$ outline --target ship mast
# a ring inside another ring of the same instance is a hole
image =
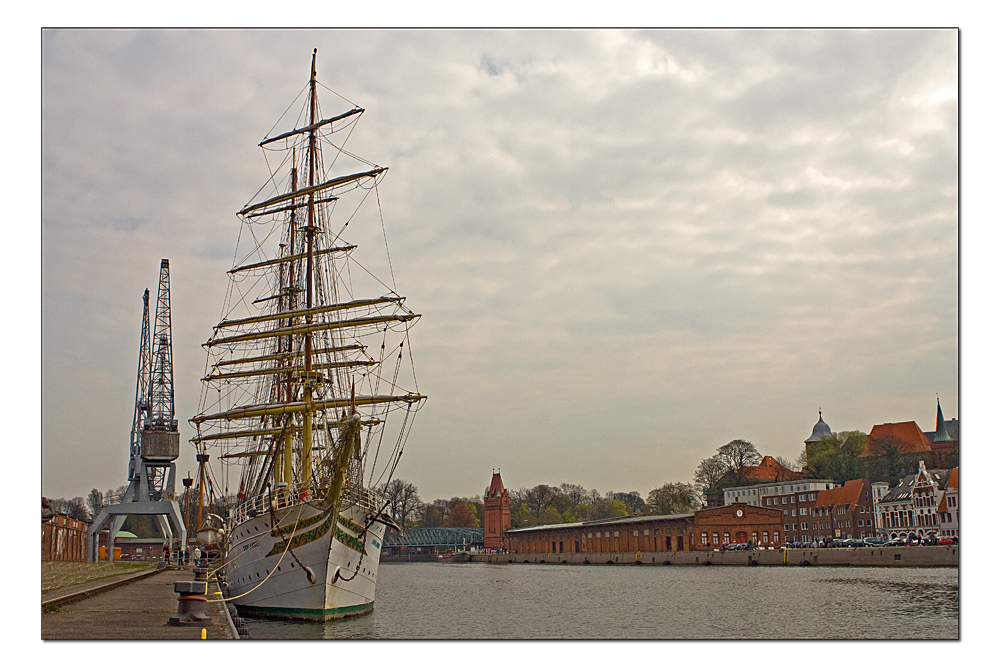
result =
[[[313,264],[314,236],[316,230],[314,192],[310,191],[308,197],[306,235],[306,253],[307,257],[306,276],[306,322],[307,328],[304,341],[304,363],[303,390],[307,408],[303,421],[301,470],[301,483],[304,488],[308,488],[312,475],[312,412],[311,408],[314,379],[312,375],[312,333],[308,329],[313,319],[311,312],[313,304]],[[311,189],[315,184],[316,158],[316,49],[314,49],[311,66],[309,102],[310,127],[307,158],[308,162],[308,185]]]

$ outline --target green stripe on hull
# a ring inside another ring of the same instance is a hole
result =
[[[350,616],[361,615],[373,611],[374,602],[357,605],[333,608],[324,610],[303,608],[264,607],[236,605],[239,614],[248,617],[276,618],[285,619],[295,619],[322,622]]]

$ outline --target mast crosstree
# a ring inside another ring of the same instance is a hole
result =
[[[149,289],[143,294],[143,318],[140,338],[135,409],[130,441],[129,478],[127,490],[119,503],[102,508],[88,530],[88,562],[98,560],[98,534],[110,517],[106,557],[109,562],[114,559],[114,539],[128,515],[154,515],[166,544],[173,544],[175,529],[179,537],[179,548],[187,544],[187,531],[175,497],[175,461],[179,454],[178,422],[174,417],[174,401],[169,284],[169,260],[163,259],[161,263],[159,284],[152,340],[150,336]]]

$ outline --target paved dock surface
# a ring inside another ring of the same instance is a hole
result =
[[[133,640],[144,639],[160,640],[167,639],[200,640],[202,628],[194,626],[180,627],[167,625],[168,619],[178,613],[178,594],[173,591],[175,581],[194,581],[194,575],[189,566],[181,569],[160,570],[150,576],[142,577],[108,591],[96,593],[91,597],[59,607],[58,611],[42,612],[41,639],[96,639],[100,640],[117,639]],[[214,623],[206,628],[206,639],[232,639],[229,623],[222,602],[208,602],[205,610]],[[42,604],[69,594],[102,587],[111,580],[100,580],[76,586],[54,590],[42,596]],[[220,598],[212,594],[219,589],[214,582],[209,582],[209,600]]]

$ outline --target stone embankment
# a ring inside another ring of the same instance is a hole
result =
[[[742,566],[877,566],[900,567],[958,567],[958,546],[925,546],[921,547],[877,547],[755,550],[751,551],[688,551],[666,552],[510,554],[470,554],[467,561],[494,563],[598,564],[651,565],[719,565]]]

